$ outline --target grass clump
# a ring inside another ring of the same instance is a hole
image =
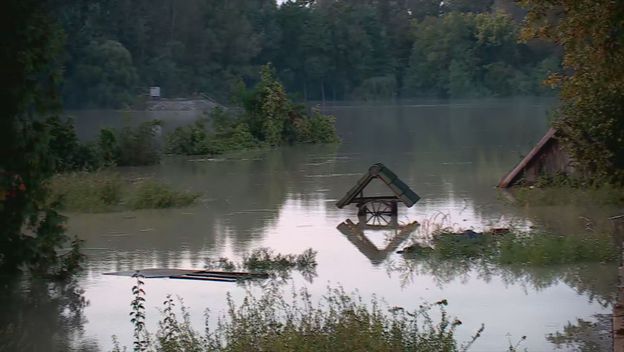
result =
[[[582,205],[619,206],[624,205],[624,187],[607,183],[592,183],[562,174],[556,174],[552,176],[541,176],[537,181],[532,184],[526,184],[512,189],[511,193],[518,202],[525,205],[539,205],[543,206],[556,205]]]
[[[582,235],[574,235],[562,236],[542,233],[506,234],[502,235],[482,234],[472,238],[461,234],[451,233],[437,234],[434,240],[434,247],[426,251],[421,250],[417,253],[409,252],[405,256],[431,256],[441,260],[454,259],[458,258],[480,260],[490,264],[502,266],[514,264],[527,264],[537,266],[582,263],[601,263],[614,262],[618,260],[618,248],[614,244],[612,236],[605,234],[590,233]]]
[[[142,334],[135,334],[135,347],[139,345],[140,350],[169,352],[178,351],[222,351],[227,352],[272,351],[425,351],[466,351],[479,336],[483,327],[476,332],[471,341],[461,345],[456,341],[455,334],[458,327],[462,324],[460,320],[450,318],[445,310],[446,300],[421,306],[412,312],[399,307],[391,308],[376,299],[366,304],[358,295],[345,293],[342,288],[330,289],[318,304],[314,304],[309,293],[305,290],[287,295],[292,299],[286,300],[276,284],[264,288],[262,295],[257,297],[249,292],[239,305],[228,295],[228,311],[219,318],[214,329],[205,328],[205,333],[200,333],[191,326],[188,310],[181,304],[181,310],[175,309],[175,303],[169,296],[165,302],[158,330],[153,338],[144,333],[144,321],[140,319],[138,329]],[[133,293],[141,298],[143,293],[140,283],[137,289],[133,288]],[[207,326],[211,316],[207,316]],[[116,351],[122,350],[117,346]]]
[[[130,203],[130,207],[134,209],[153,209],[177,207],[182,207],[191,205],[199,196],[199,194],[187,192],[181,192],[173,190],[171,187],[165,184],[151,180],[148,180],[138,185],[132,194]]]
[[[200,194],[174,190],[171,186],[152,180],[146,180],[138,183],[134,183],[116,173],[102,171],[100,172],[82,172],[59,174],[53,177],[50,182],[51,191],[48,202],[59,204],[60,209],[67,211],[92,213],[118,211],[133,209],[150,209],[188,206],[198,198]]]
[[[79,172],[57,175],[52,178],[49,187],[51,191],[50,198],[51,202],[58,202],[63,210],[87,212],[101,212],[108,211],[117,207],[123,199],[125,186],[121,177],[117,174],[102,172],[86,173],[88,172]]]
[[[315,257],[316,257],[316,252],[310,248],[305,250],[302,254],[298,255],[288,254],[289,255],[275,254],[270,248],[259,248],[254,250],[248,255],[243,258],[243,267],[249,270],[259,271],[268,270],[285,270],[293,268],[300,269],[315,267],[317,265]]]
[[[316,257],[317,252],[310,248],[299,254],[286,254],[274,253],[270,248],[258,248],[243,256],[243,260],[239,263],[236,263],[227,258],[220,258],[216,260],[207,260],[206,269],[219,269],[229,271],[267,272],[273,279],[277,278],[283,280],[288,279],[291,271],[295,270],[300,272],[306,280],[311,281],[316,275],[316,268],[317,264]]]
[[[589,234],[582,236],[571,235],[565,236],[542,234],[533,234],[526,236],[504,236],[500,242],[498,254],[496,258],[497,262],[501,264],[524,263],[538,266],[564,264],[595,262],[614,262],[618,260],[618,249],[610,235],[598,234]]]

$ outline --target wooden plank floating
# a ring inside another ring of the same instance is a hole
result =
[[[238,281],[238,280],[234,278],[230,278],[208,277],[198,276],[184,275],[181,275],[177,276],[173,276],[169,277],[172,279],[176,279],[197,280],[206,281],[223,282],[234,282]]]
[[[224,271],[202,270],[168,269],[163,269],[154,268],[150,269],[145,269],[134,271],[128,271],[104,273],[104,275],[133,276],[138,273],[140,275],[145,278],[167,278],[176,279],[197,280],[221,282],[234,282],[242,280],[259,279],[265,279],[269,278],[269,274],[265,272],[232,272]]]

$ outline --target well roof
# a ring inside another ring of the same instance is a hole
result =
[[[373,179],[377,178],[383,181],[393,193],[396,198],[408,207],[412,206],[421,198],[414,192],[402,181],[391,170],[381,163],[376,163],[369,168],[369,169],[351,189],[347,192],[345,196],[336,203],[337,208],[342,208],[347,205],[353,203]]]

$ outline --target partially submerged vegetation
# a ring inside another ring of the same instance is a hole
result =
[[[176,190],[170,186],[155,180],[147,179],[137,179],[133,180],[123,177],[118,173],[102,171],[91,173],[84,172],[60,174],[53,177],[50,183],[51,192],[49,202],[58,204],[61,210],[76,212],[105,212],[132,209],[144,209],[178,207],[190,206],[200,195],[196,193]]]
[[[267,286],[260,297],[248,292],[239,305],[229,296],[227,313],[219,318],[215,328],[209,325],[211,316],[207,317],[207,325],[203,334],[192,328],[188,310],[181,304],[179,312],[170,296],[164,303],[158,331],[150,335],[145,326],[145,292],[142,288],[143,282],[137,277],[137,284],[133,289],[132,320],[135,330],[134,351],[219,351],[223,352],[274,351],[417,351],[428,352],[468,350],[472,344],[481,334],[483,327],[477,331],[470,341],[460,344],[455,335],[457,328],[462,324],[460,320],[449,317],[445,309],[448,301],[442,300],[433,304],[425,304],[412,311],[398,307],[390,307],[374,298],[367,304],[357,294],[346,294],[342,288],[329,289],[318,304],[313,303],[310,294],[305,289],[285,296],[276,285]],[[118,344],[114,351],[122,351]],[[288,301],[285,297],[291,296],[293,300]]]
[[[619,259],[619,254],[611,235],[605,234],[567,235],[556,235],[541,233],[508,233],[499,235],[493,234],[478,234],[471,236],[461,233],[447,233],[437,234],[434,238],[432,247],[415,245],[411,246],[403,254],[414,257],[434,256],[442,260],[446,259],[461,258],[480,260],[500,266],[515,264],[522,264],[540,266],[564,264],[598,262],[598,263],[615,262]]]
[[[170,153],[189,155],[216,154],[244,149],[249,149],[265,146],[277,146],[286,144],[305,143],[335,143],[339,141],[334,124],[334,118],[315,111],[310,115],[306,113],[304,107],[294,104],[288,97],[284,88],[276,78],[271,66],[267,65],[262,70],[260,82],[251,90],[242,89],[238,96],[243,109],[237,112],[227,111],[217,108],[211,114],[210,119],[212,130],[208,131],[208,119],[200,119],[191,125],[177,128],[174,132],[167,136],[166,151]]]
[[[515,201],[525,205],[580,205],[603,206],[620,206],[624,205],[624,187],[616,186],[609,184],[605,184],[594,186],[579,184],[571,182],[546,182],[544,181],[532,186],[515,187],[510,191]]]
[[[128,122],[120,129],[111,129],[107,128],[101,129],[97,141],[87,142],[82,142],[77,137],[72,119],[61,120],[58,116],[47,119],[47,124],[50,128],[50,139],[49,143],[50,151],[55,160],[55,171],[59,173],[75,171],[94,171],[115,166],[135,166],[150,165],[158,163],[161,157],[161,151],[156,136],[161,124],[158,120],[144,122],[134,127]]]
[[[220,258],[216,260],[208,260],[205,266],[209,269],[216,268],[229,271],[244,270],[254,272],[268,272],[273,278],[278,277],[281,279],[285,279],[289,277],[289,273],[293,270],[297,270],[310,282],[316,275],[316,251],[310,248],[307,249],[298,255],[276,253],[269,248],[262,247],[253,250],[249,253],[245,255],[240,263],[236,263],[226,258]]]

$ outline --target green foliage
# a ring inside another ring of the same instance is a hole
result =
[[[110,107],[118,108],[131,104],[134,99],[134,89],[137,79],[137,73],[132,61],[132,55],[120,42],[112,40],[97,41],[95,40],[84,47],[76,58],[76,62],[72,74],[68,77],[66,91],[70,92],[67,97],[69,105],[83,104],[87,106]]]
[[[156,120],[145,122],[134,128],[128,125],[119,130],[117,138],[119,146],[113,150],[119,150],[119,158],[117,162],[117,166],[136,166],[157,164],[160,160],[160,148],[155,139],[157,130],[160,130],[160,122]]]
[[[99,172],[88,172],[68,173],[56,175],[50,182],[51,191],[48,202],[57,204],[63,210],[75,212],[107,212],[128,209],[144,209],[182,207],[192,204],[200,195],[194,193],[177,191],[165,184],[151,180],[143,181],[137,184],[124,179],[119,174],[103,171]]]
[[[132,288],[133,299],[130,304],[131,308],[130,317],[131,315],[131,323],[133,324],[134,330],[133,337],[134,335],[133,350],[137,352],[147,351],[150,342],[145,323],[146,319],[145,310],[145,292],[143,288],[144,284],[143,278],[137,271],[133,276],[136,280],[136,284]]]
[[[472,339],[461,347],[455,339],[455,332],[462,323],[456,319],[451,319],[444,308],[447,304],[446,300],[424,305],[412,312],[399,307],[390,308],[375,299],[365,304],[359,296],[346,294],[342,289],[330,289],[319,304],[313,304],[309,293],[304,290],[292,293],[292,301],[287,301],[275,284],[264,288],[262,296],[256,297],[249,292],[239,306],[229,296],[227,315],[219,319],[215,329],[206,329],[205,337],[192,328],[187,310],[180,303],[182,320],[175,313],[174,304],[170,297],[163,303],[164,307],[156,339],[138,338],[139,342],[148,341],[146,348],[156,351],[168,352],[179,351],[318,351],[394,351],[401,350],[430,352],[445,351],[466,351],[481,334],[483,326]],[[433,317],[431,312],[439,312],[439,316]],[[138,296],[133,288],[133,295]]]
[[[70,106],[122,106],[131,102],[131,95],[145,94],[148,86],[160,86],[165,97],[187,97],[200,92],[224,101],[230,98],[231,89],[240,82],[255,83],[263,78],[256,72],[260,65],[271,61],[286,90],[305,100],[374,99],[438,94],[451,97],[449,74],[450,64],[455,59],[455,86],[451,96],[528,94],[549,93],[539,84],[543,76],[538,64],[547,57],[557,57],[550,48],[515,43],[517,23],[493,13],[493,0],[454,0],[441,2],[432,0],[379,1],[375,0],[289,1],[278,4],[273,1],[250,2],[243,0],[185,0],[154,7],[150,0],[100,1],[83,6],[71,2],[61,7],[61,19],[68,35],[65,101]],[[272,117],[263,130],[269,144],[277,143],[277,132],[284,119],[283,110],[264,111]],[[511,1],[504,1],[505,8],[516,16],[519,11]],[[480,43],[482,33],[495,36],[496,42]],[[424,38],[432,33],[430,26],[448,30],[434,30],[437,34],[429,39]],[[275,93],[272,103],[282,99]],[[477,91],[466,88],[470,82]],[[493,72],[487,67],[496,63]],[[485,22],[476,26],[474,21]],[[254,126],[249,126],[255,136]]]
[[[239,97],[244,109],[242,116],[236,116],[219,108],[214,109],[211,113],[212,133],[207,130],[207,119],[199,119],[192,125],[180,127],[167,136],[166,151],[175,154],[193,155],[210,154],[219,154],[230,151],[256,148],[260,146],[278,146],[287,143],[335,143],[339,141],[335,128],[334,117],[323,115],[316,111],[310,116],[303,111],[303,107],[293,104],[288,98],[283,87],[274,74],[270,65],[266,65],[262,70],[262,80],[251,90],[240,89]]]
[[[241,263],[235,263],[226,258],[220,258],[216,260],[207,260],[206,268],[216,268],[229,271],[258,271],[268,273],[271,278],[285,280],[290,278],[290,272],[296,270],[300,272],[306,280],[311,281],[316,275],[316,265],[317,267],[316,256],[317,252],[310,248],[298,255],[291,254],[285,255],[279,253],[275,254],[270,248],[258,248],[245,255]]]
[[[466,235],[450,233],[444,233],[437,236],[433,250],[429,251],[420,251],[414,256],[434,256],[442,260],[461,258],[480,260],[501,266],[520,264],[539,266],[579,263],[604,262],[615,262],[620,259],[617,247],[613,245],[613,240],[610,235],[596,234],[558,236],[540,233],[495,235],[485,234],[472,238]]]
[[[182,207],[190,205],[200,196],[196,193],[180,192],[172,190],[170,187],[161,183],[152,181],[145,181],[138,185],[130,201],[130,206],[134,209],[150,209],[159,208]]]
[[[540,234],[524,238],[520,236],[504,236],[500,244],[500,253],[497,259],[501,264],[521,263],[540,266],[575,263],[598,262],[616,262],[619,258],[618,249],[614,244],[611,236],[598,234],[579,236],[570,235],[566,236],[560,236]]]
[[[405,92],[409,95],[429,95],[447,97],[537,95],[547,93],[540,83],[559,68],[553,54],[546,56],[527,45],[518,43],[518,26],[509,15],[501,13],[471,13],[451,12],[439,17],[429,17],[415,24],[413,45],[406,77]]]
[[[79,141],[74,128],[73,119],[67,119],[63,122],[58,116],[54,116],[47,119],[46,123],[49,129],[50,136],[49,145],[50,154],[55,158],[55,171],[59,172],[81,170],[94,170],[99,168],[104,165],[103,160],[100,159],[99,151],[96,145],[83,143]]]
[[[620,206],[624,205],[624,188],[607,184],[596,186],[591,186],[584,182],[576,180],[572,180],[566,177],[563,181],[551,178],[543,178],[533,187],[524,187],[516,188],[512,190],[514,198],[520,203],[526,205],[539,206],[562,205],[574,205],[613,206]]]
[[[59,112],[59,88],[61,72],[58,60],[63,44],[63,33],[52,15],[52,1],[9,0],[2,2],[0,12],[4,15],[0,25],[0,40],[3,44],[0,54],[0,75],[3,81],[0,92],[0,182],[0,270],[11,272],[23,269],[45,275],[67,276],[66,270],[77,267],[80,259],[72,254],[79,253],[77,249],[68,256],[60,256],[60,248],[68,246],[70,240],[65,231],[65,219],[54,210],[54,206],[46,202],[48,191],[45,182],[55,171],[55,157],[50,151],[50,128],[44,123],[45,119]],[[78,247],[79,241],[71,245]]]
[[[260,144],[252,134],[246,124],[220,108],[216,108],[210,113],[210,118],[213,128],[213,132],[209,132],[207,127],[208,119],[203,118],[196,120],[193,124],[176,128],[176,130],[169,134],[166,139],[165,151],[172,154],[191,155],[195,155],[220,154],[231,151],[250,149],[257,148]]]
[[[106,165],[115,165],[120,158],[121,152],[120,147],[117,141],[117,137],[114,130],[106,128],[100,130],[97,144],[102,162]]]
[[[297,268],[299,269],[315,267],[317,263],[315,259],[317,252],[309,248],[300,255],[290,255],[274,254],[272,250],[268,248],[260,248],[253,251],[247,256],[243,258],[243,267],[249,270],[257,271],[278,270],[282,270],[292,268]]]
[[[201,155],[210,154],[211,151],[209,143],[209,134],[206,127],[207,119],[201,118],[192,123],[193,124],[176,128],[172,133],[168,134],[166,138],[165,153],[187,155]]]
[[[578,173],[595,183],[609,182],[624,184],[624,40],[620,33],[624,28],[622,6],[616,2],[582,0],[582,1],[563,0],[543,2],[544,1],[524,0],[523,5],[528,9],[527,22],[523,35],[525,39],[537,38],[549,40],[561,46],[564,54],[563,61],[564,73],[551,76],[550,83],[561,88],[561,102],[554,125],[575,162]]]
[[[55,172],[86,171],[93,171],[112,166],[135,166],[157,164],[160,160],[160,148],[156,139],[156,130],[160,128],[160,121],[155,121],[146,122],[134,128],[127,125],[119,131],[105,128],[101,130],[96,143],[86,143],[79,141],[76,135],[72,120],[68,119],[64,121],[57,117],[51,117],[46,121],[50,136],[49,142],[50,154],[55,158]]]
[[[337,136],[335,126],[335,117],[320,114],[318,111],[314,111],[312,116],[300,120],[301,125],[296,130],[296,141],[303,143],[335,143],[339,142],[339,138]]]
[[[283,143],[283,133],[290,108],[290,104],[283,86],[277,81],[270,65],[265,65],[261,72],[261,80],[244,101],[244,107],[247,114],[247,122],[249,126],[250,132],[260,140],[271,146],[277,146]]]
[[[311,117],[303,112],[301,107],[294,105],[286,96],[284,88],[275,76],[269,64],[262,69],[262,81],[252,90],[245,93],[242,100],[246,115],[244,120],[248,125],[251,134],[260,141],[272,146],[288,143],[333,143],[338,141],[334,125],[334,117],[322,115],[316,110]]]
[[[50,195],[51,201],[59,204],[62,209],[71,211],[94,212],[103,212],[114,208],[121,202],[124,185],[120,175],[101,172],[90,172],[92,173],[80,172],[57,175],[53,178],[50,183],[51,194]]]

